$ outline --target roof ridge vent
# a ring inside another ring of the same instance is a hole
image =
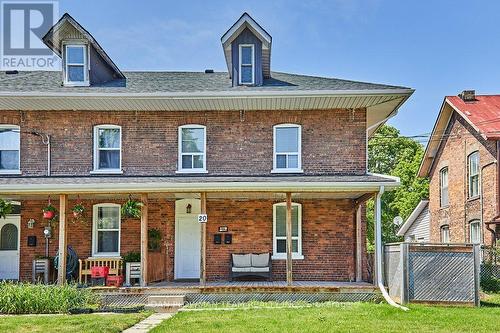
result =
[[[471,102],[476,100],[475,90],[463,90],[462,93],[459,94],[459,97],[465,102]]]

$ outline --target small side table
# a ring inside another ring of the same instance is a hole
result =
[[[142,285],[141,276],[141,263],[139,262],[127,262],[126,265],[126,285],[131,286],[131,279],[136,279],[138,280],[140,285]]]
[[[38,280],[38,275],[43,275],[43,280],[44,284],[48,284],[52,267],[50,259],[34,259],[33,261],[32,272],[32,280],[35,284]]]

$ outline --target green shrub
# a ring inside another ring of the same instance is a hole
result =
[[[498,267],[491,263],[484,263],[481,268],[481,276],[480,283],[481,289],[485,292],[500,293],[500,278],[496,277],[498,276],[498,271]]]
[[[25,283],[0,282],[0,313],[5,314],[27,314],[50,313],[68,313],[70,309],[77,308],[95,308],[99,306],[100,299],[98,295],[87,289],[80,289],[73,285],[65,285],[61,286]]]

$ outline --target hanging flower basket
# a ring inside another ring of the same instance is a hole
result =
[[[42,210],[43,214],[43,218],[47,220],[53,220],[56,216],[57,211],[55,207],[51,204],[50,197],[49,197],[47,206],[45,206]]]
[[[131,195],[130,197],[129,195],[129,199],[122,205],[121,210],[122,217],[129,218],[133,218],[137,219],[141,217],[141,209],[143,205],[143,203],[137,200],[132,199]]]
[[[2,199],[0,199],[0,217],[5,219],[7,215],[11,214],[13,209],[12,204]]]
[[[82,218],[85,211],[85,207],[80,203],[78,203],[74,205],[72,209],[73,217],[76,219],[80,219]]]

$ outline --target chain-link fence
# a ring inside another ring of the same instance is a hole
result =
[[[386,285],[389,289],[389,294],[396,300],[404,304],[411,302],[446,303],[471,303],[479,305],[479,282],[480,260],[480,249],[478,245],[464,244],[448,244],[399,243],[386,245],[384,251],[384,276]]]
[[[500,246],[484,246],[481,250],[481,282],[480,280],[481,289],[486,292],[500,292]]]

